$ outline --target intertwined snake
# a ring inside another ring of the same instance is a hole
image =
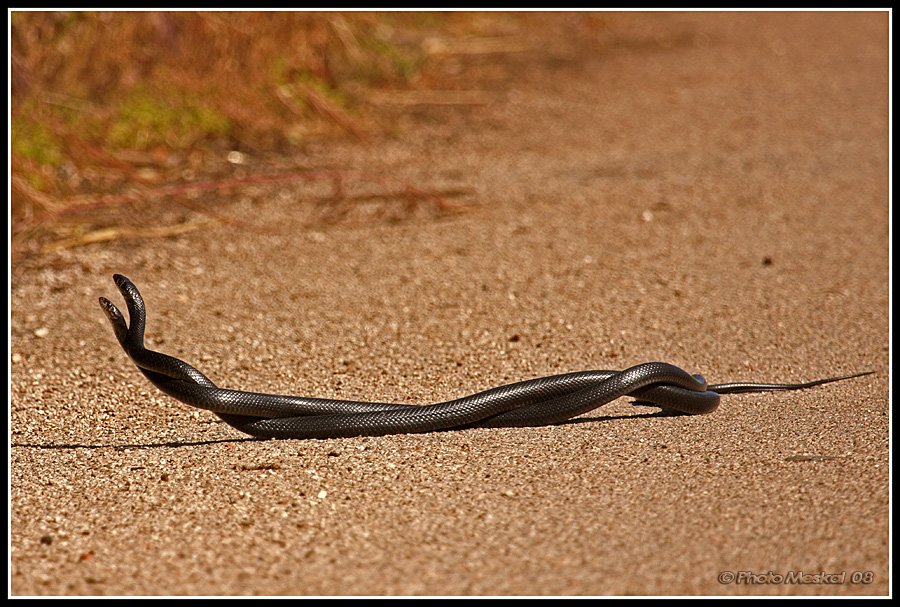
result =
[[[111,323],[121,346],[149,381],[166,394],[192,406],[212,411],[228,424],[245,433],[262,438],[324,438],[423,432],[473,427],[534,426],[559,423],[592,410],[623,396],[629,396],[686,414],[702,414],[712,412],[718,407],[720,394],[782,390],[797,390],[869,374],[863,373],[796,384],[751,383],[739,382],[710,385],[699,375],[692,375],[670,364],[658,362],[640,364],[621,371],[583,371],[534,379],[506,385],[454,400],[430,405],[391,404],[263,394],[220,388],[194,367],[176,358],[147,349],[144,345],[146,310],[142,297],[133,283],[118,273],[114,279],[127,304],[130,326],[115,305],[101,296],[100,303]]]

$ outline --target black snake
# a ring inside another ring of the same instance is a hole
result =
[[[100,303],[112,325],[119,343],[146,378],[164,393],[191,406],[212,411],[228,424],[241,431],[259,438],[324,438],[423,432],[472,427],[531,426],[559,423],[592,410],[623,396],[629,396],[686,414],[708,414],[718,407],[720,394],[782,390],[797,390],[869,374],[863,373],[794,384],[752,383],[739,382],[708,385],[702,376],[690,374],[670,364],[658,362],[640,364],[621,371],[582,371],[528,380],[502,386],[451,401],[429,405],[391,404],[263,394],[220,388],[194,367],[174,357],[147,349],[144,345],[146,310],[142,297],[133,283],[118,273],[113,278],[125,300],[129,314],[130,326],[115,305],[101,296]]]

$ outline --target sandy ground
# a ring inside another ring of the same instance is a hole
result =
[[[236,194],[225,212],[264,231],[222,224],[173,238],[126,240],[53,252],[34,262],[15,262],[11,280],[10,429],[10,594],[17,595],[880,595],[889,594],[889,346],[888,19],[885,13],[621,15],[586,49],[560,36],[572,19],[544,32],[529,50],[480,59],[487,105],[409,107],[390,137],[311,146],[298,165],[376,174],[450,192],[472,212],[437,214],[426,208],[398,220],[383,219],[394,199],[384,184],[346,183],[359,202],[339,222],[310,222],[316,183],[281,184]],[[257,441],[156,392],[126,359],[97,303],[98,295],[122,302],[110,278],[116,271],[134,280],[148,302],[148,344],[193,363],[224,388],[428,404],[534,376],[663,360],[715,381],[798,381],[873,369],[875,375],[801,392],[728,396],[711,416],[667,417],[623,399],[563,425],[334,440]]]

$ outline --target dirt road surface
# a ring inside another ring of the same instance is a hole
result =
[[[479,55],[482,82],[477,94],[394,99],[396,127],[383,137],[314,145],[281,165],[346,173],[343,203],[328,206],[329,184],[302,181],[231,190],[221,210],[240,224],[214,224],[170,238],[132,238],[49,252],[36,261],[14,261],[11,277],[10,426],[10,594],[21,595],[883,595],[889,593],[889,355],[888,16],[884,13],[622,14],[589,45],[575,44],[565,33],[582,25],[562,18],[517,48]],[[192,363],[223,387],[303,395],[429,404],[529,377],[663,360],[715,381],[797,381],[870,370],[873,375],[802,392],[729,396],[713,415],[669,418],[624,399],[557,426],[328,440],[257,441],[154,390],[126,359],[96,301],[100,295],[121,303],[111,274],[131,277],[148,302],[148,344]],[[405,198],[390,185],[403,182],[444,193],[444,201],[469,207],[465,213],[441,211],[431,199]],[[199,199],[215,206],[216,191]]]

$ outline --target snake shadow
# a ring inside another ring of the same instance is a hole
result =
[[[570,419],[554,425],[563,425],[609,421],[628,419],[646,419],[676,417],[691,417],[695,415],[664,407],[651,402],[636,400],[629,404],[636,407],[650,407],[658,409],[652,412],[643,412],[632,414],[621,414],[601,415],[583,416]]]
[[[114,443],[98,444],[72,443],[10,443],[10,448],[31,448],[43,450],[101,449],[112,449],[118,451],[131,449],[174,448],[210,445],[225,443],[257,442],[267,440],[254,437],[237,437],[228,439],[217,439],[193,441],[171,441],[156,443]]]
[[[79,443],[38,443],[30,442],[10,443],[10,448],[30,448],[44,450],[103,449],[112,449],[117,451],[132,449],[174,448],[193,447],[226,443],[237,443],[264,442],[273,439],[244,436],[240,437],[191,441],[170,441],[154,443],[105,443],[101,444]],[[643,401],[635,401],[630,404],[636,407],[654,407],[656,411],[631,414],[599,415],[578,417],[551,425],[562,426],[588,423],[607,422],[628,419],[648,419],[686,416],[687,414],[671,409],[663,408],[654,403]],[[477,428],[480,426],[468,425],[443,429],[435,432],[450,432]],[[280,439],[284,440],[299,440],[297,439]]]

